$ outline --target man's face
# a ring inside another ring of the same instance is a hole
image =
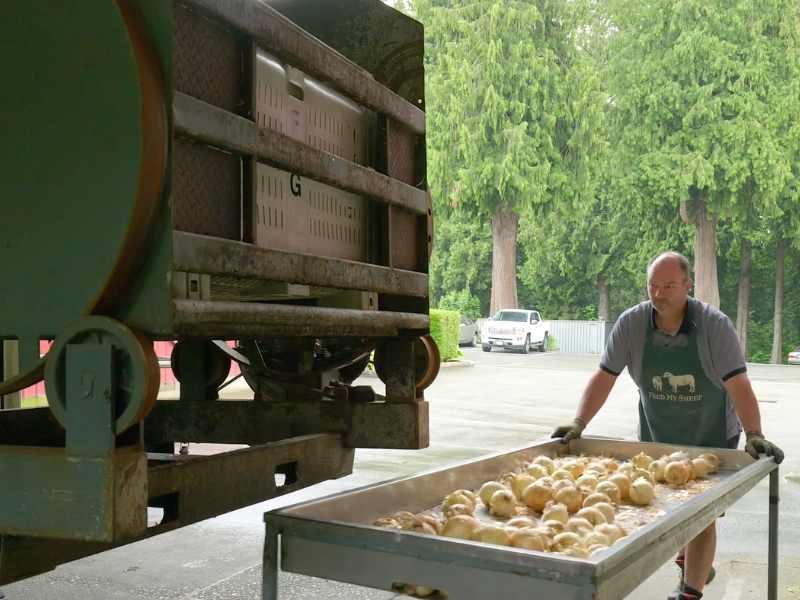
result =
[[[652,265],[648,279],[648,291],[649,297],[656,311],[667,316],[674,316],[682,311],[686,303],[691,285],[691,280],[685,277],[679,262],[669,257],[665,257]]]

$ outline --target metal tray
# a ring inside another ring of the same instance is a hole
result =
[[[564,600],[614,600],[623,598],[767,475],[770,474],[768,600],[777,599],[777,528],[778,468],[772,458],[755,461],[742,450],[712,449],[723,461],[714,485],[701,493],[683,500],[660,502],[660,516],[601,553],[585,559],[375,527],[372,520],[402,510],[420,513],[440,503],[444,495],[458,488],[475,488],[504,472],[514,470],[541,454],[556,456],[581,453],[627,459],[642,451],[656,457],[683,449],[692,453],[710,450],[678,446],[583,437],[566,445],[551,440],[508,452],[475,459],[455,465],[303,503],[265,514],[266,532],[264,553],[263,600],[277,600],[278,569],[391,591],[393,582],[407,582],[446,591],[450,600],[478,600],[501,593],[504,600],[528,600],[539,595]]]

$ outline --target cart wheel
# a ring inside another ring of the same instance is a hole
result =
[[[216,342],[208,340],[203,340],[203,362],[208,368],[205,373],[206,377],[205,383],[208,388],[217,389],[224,383],[230,372],[231,366],[231,358],[222,350]],[[187,342],[179,340],[174,345],[170,358],[170,366],[176,378],[179,382],[183,383],[182,370],[181,366],[182,362],[181,357],[186,346]]]
[[[418,393],[430,386],[438,374],[441,362],[441,357],[437,344],[429,334],[415,339],[414,343],[415,361],[415,387]],[[376,373],[385,384],[386,376],[385,362],[386,358],[382,348],[380,344],[375,350],[374,361]]]
[[[115,430],[118,435],[145,418],[156,402],[160,380],[159,365],[150,340],[140,333],[111,318],[98,316],[85,317],[66,328],[56,339],[47,357],[45,368],[46,393],[51,411],[62,426],[66,426],[66,347],[71,344],[108,344],[115,350],[116,419]]]

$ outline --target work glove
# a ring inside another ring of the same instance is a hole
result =
[[[758,461],[760,454],[774,457],[775,463],[780,464],[783,460],[784,456],[784,452],[774,444],[766,440],[762,434],[758,432],[747,432],[746,439],[745,451]]]
[[[562,438],[561,442],[565,444],[569,442],[570,440],[580,438],[587,424],[577,416],[571,424],[559,426],[554,431],[551,436],[551,438]]]

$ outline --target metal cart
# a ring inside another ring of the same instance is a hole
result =
[[[601,553],[585,559],[380,528],[370,525],[375,518],[401,510],[420,512],[438,504],[444,495],[458,488],[475,488],[503,472],[514,470],[538,455],[592,454],[627,459],[640,452],[658,456],[687,448],[668,445],[586,438],[565,445],[553,440],[518,449],[300,504],[265,514],[266,534],[264,551],[263,600],[277,600],[278,569],[390,591],[396,582],[408,582],[446,591],[449,599],[466,600],[487,598],[501,590],[504,599],[513,600],[540,597],[568,600],[614,600],[623,598],[767,475],[769,479],[769,515],[768,600],[777,599],[778,466],[771,458],[753,459],[743,451],[715,449],[723,463],[712,487],[682,502],[673,502],[663,505],[664,514]]]

